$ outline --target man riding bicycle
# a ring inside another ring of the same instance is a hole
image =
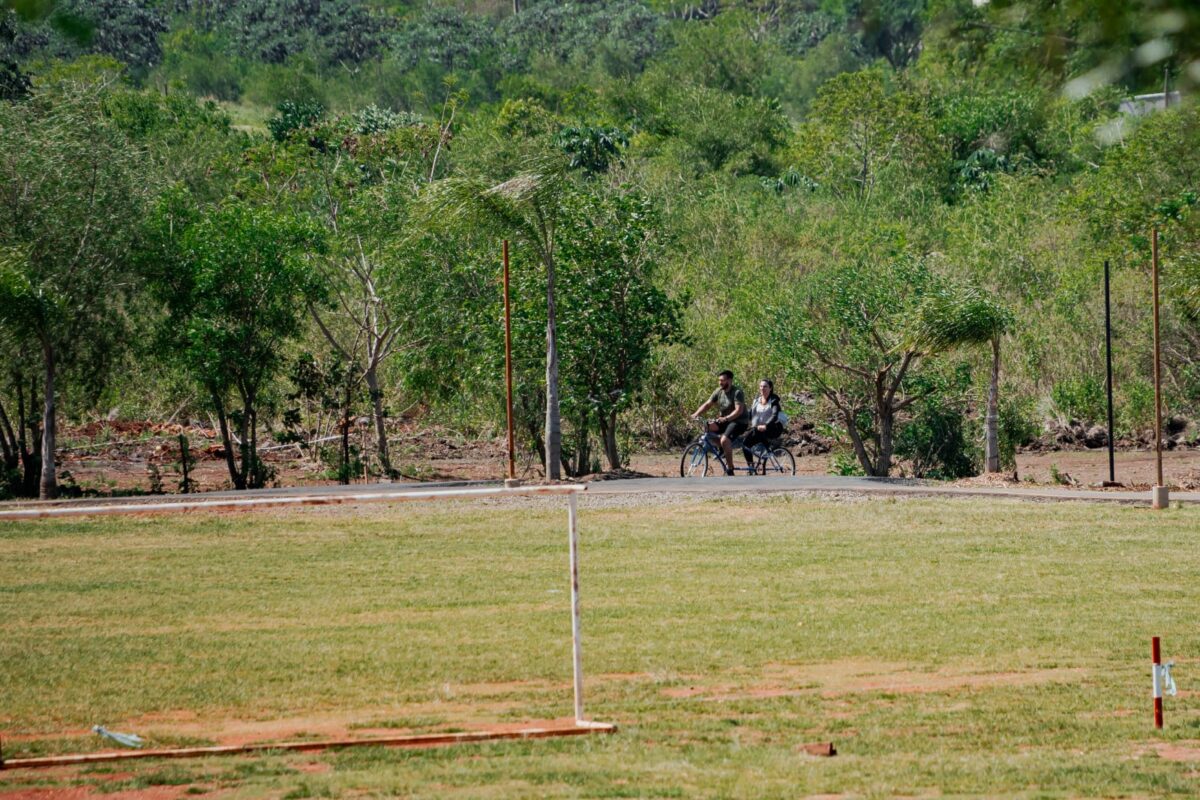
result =
[[[733,373],[727,369],[718,374],[718,387],[706,402],[691,415],[691,419],[699,419],[702,413],[715,406],[721,415],[707,425],[707,431],[720,434],[720,443],[724,458],[726,475],[734,476],[733,441],[744,433],[749,427],[750,415],[742,390],[733,384]]]

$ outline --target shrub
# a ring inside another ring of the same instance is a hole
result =
[[[1006,398],[999,403],[999,439],[1001,466],[1006,469],[1015,468],[1015,457],[1017,448],[1029,444],[1037,438],[1039,431],[1039,426],[1035,409],[1032,399]]]
[[[325,110],[321,103],[313,101],[288,101],[281,102],[277,107],[277,115],[267,121],[267,126],[275,140],[281,142],[285,141],[293,131],[310,127],[323,117]]]
[[[1119,395],[1114,401],[1117,429],[1132,433],[1144,430],[1152,430],[1154,426],[1154,390],[1151,382],[1140,378],[1136,378],[1123,383]]]
[[[1095,422],[1106,418],[1105,388],[1103,382],[1091,376],[1084,376],[1058,381],[1051,390],[1051,399],[1058,414],[1066,419],[1075,419],[1085,422]]]
[[[895,449],[897,457],[909,461],[913,477],[951,480],[974,475],[979,471],[979,447],[967,433],[964,392],[970,376],[964,371],[957,371],[948,380],[938,376],[915,379],[914,384],[925,383],[927,394],[914,407],[914,414],[899,430],[896,436]]]

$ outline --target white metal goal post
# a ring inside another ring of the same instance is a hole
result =
[[[410,491],[388,491],[347,494],[322,493],[122,504],[38,506],[0,510],[0,522],[86,516],[160,514],[202,511],[359,503],[433,501],[448,499],[479,499],[521,496],[565,496],[567,501],[569,567],[572,634],[574,725],[562,726],[368,738],[203,747],[119,751],[5,760],[0,748],[0,769],[44,767],[151,758],[183,758],[266,751],[314,751],[359,746],[423,747],[489,740],[542,738],[616,732],[616,725],[588,720],[584,712],[584,678],[581,646],[578,515],[577,496],[587,489],[581,485],[494,487]]]

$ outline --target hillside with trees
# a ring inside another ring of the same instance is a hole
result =
[[[1163,258],[1164,377],[1168,410],[1182,420],[1200,415],[1200,67],[1200,8],[1183,0],[1096,4],[1079,0],[640,0],[405,2],[401,0],[6,0],[0,17],[0,496],[57,496],[63,429],[97,420],[205,420],[218,434],[231,488],[261,487],[273,479],[264,448],[300,442],[339,479],[407,474],[403,455],[389,450],[389,430],[403,414],[487,440],[505,425],[500,240],[511,239],[517,445],[551,479],[624,468],[635,449],[674,446],[690,434],[686,416],[711,390],[716,370],[732,368],[744,385],[770,375],[790,405],[833,442],[835,470],[951,479],[1010,468],[1015,451],[1049,430],[1104,426],[1104,262],[1112,266],[1117,438],[1154,439],[1149,265],[1151,228],[1158,228]],[[350,443],[348,428],[363,418],[367,444]],[[1167,103],[1127,102],[1168,87]],[[1185,426],[1170,441],[1186,447],[1200,436]]]

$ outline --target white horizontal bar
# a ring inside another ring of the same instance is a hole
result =
[[[57,517],[154,513],[165,513],[259,507],[321,505],[373,502],[395,502],[437,500],[445,498],[481,498],[532,495],[572,495],[586,490],[586,485],[559,485],[504,488],[488,488],[336,494],[241,498],[213,500],[86,506],[60,506],[49,508],[26,508],[0,511],[0,520],[20,520]]]

